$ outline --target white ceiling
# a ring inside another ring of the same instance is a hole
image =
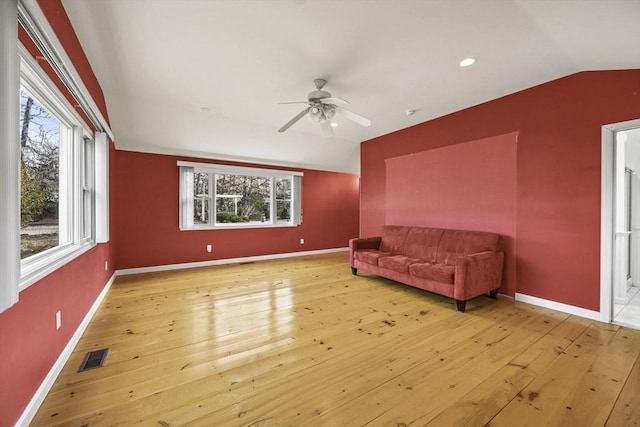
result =
[[[358,173],[360,142],[573,73],[588,70],[640,68],[640,0],[477,0],[457,1],[379,0],[375,1],[333,0],[62,0],[104,93],[118,149],[230,159]],[[327,78],[326,90],[351,102],[347,108],[372,120],[368,129],[340,118],[333,137],[323,137],[319,124],[304,118],[283,134],[276,131],[305,106],[277,104],[284,101],[302,101],[313,88],[313,78]],[[479,59],[471,68],[459,68],[458,62],[469,55]],[[418,110],[412,117],[405,114],[407,109]]]

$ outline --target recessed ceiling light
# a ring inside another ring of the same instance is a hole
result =
[[[467,67],[473,65],[476,61],[476,59],[474,58],[469,57],[462,60],[459,64],[462,67]]]
[[[337,127],[338,125],[339,124],[335,122],[332,122],[329,124],[333,127]]]

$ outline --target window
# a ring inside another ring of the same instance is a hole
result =
[[[302,173],[253,168],[247,168],[186,162],[180,162],[180,207],[181,229],[194,229],[248,227],[294,226],[302,223],[301,204],[301,193]]]
[[[20,190],[21,200],[20,223],[21,245],[21,260],[52,248],[68,243],[70,239],[67,229],[60,232],[60,222],[64,223],[66,219],[59,205],[60,197],[65,198],[66,186],[60,184],[60,158],[66,158],[65,153],[68,149],[66,142],[73,130],[67,126],[37,98],[21,86],[20,91],[20,140],[21,152],[20,171],[21,181]]]
[[[28,54],[21,55],[20,74],[20,114],[19,133],[16,137],[16,144],[20,144],[20,214],[21,290],[90,247],[95,242],[95,195],[94,184],[95,164],[93,139],[89,130],[76,112]]]

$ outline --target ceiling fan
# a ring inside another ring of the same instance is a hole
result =
[[[284,132],[304,116],[308,116],[316,120],[320,123],[324,135],[328,136],[333,134],[332,125],[332,119],[337,113],[354,122],[366,127],[370,126],[371,122],[369,119],[345,109],[339,105],[349,104],[346,100],[332,96],[329,92],[322,90],[327,82],[325,79],[319,78],[314,80],[316,89],[308,94],[308,101],[286,102],[280,104],[290,104],[301,103],[308,104],[308,106],[278,130],[278,132]]]

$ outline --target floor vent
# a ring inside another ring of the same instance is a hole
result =
[[[78,372],[82,372],[88,370],[97,368],[102,367],[106,358],[108,352],[108,348],[103,349],[89,352],[85,356],[79,368]]]
[[[252,261],[247,261],[245,262],[240,262],[239,265],[247,265],[255,263]]]

